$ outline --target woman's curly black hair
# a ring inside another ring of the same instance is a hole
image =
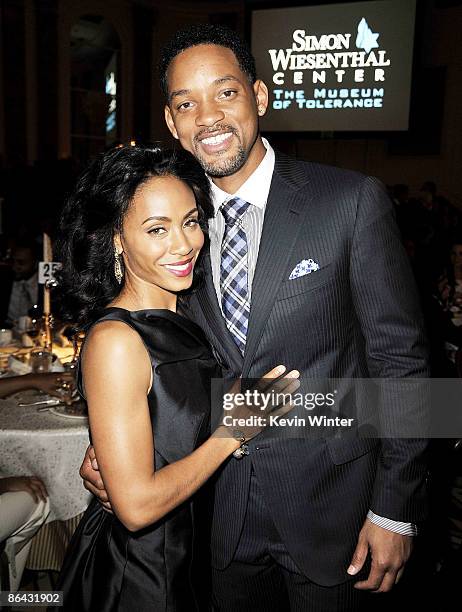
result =
[[[207,220],[214,212],[209,195],[209,183],[202,169],[194,157],[185,151],[172,152],[158,147],[137,145],[117,147],[101,155],[92,161],[80,177],[73,192],[66,203],[60,219],[59,236],[56,245],[56,260],[62,262],[62,268],[57,276],[56,302],[60,318],[74,323],[83,330],[94,321],[103,308],[119,294],[123,284],[119,285],[114,276],[114,235],[121,231],[124,217],[128,210],[137,189],[152,177],[173,176],[187,184],[194,193],[198,209],[201,228],[206,234]],[[196,287],[202,276],[201,256],[195,266],[192,288]]]

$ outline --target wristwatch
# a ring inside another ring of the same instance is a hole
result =
[[[240,430],[233,430],[233,436],[237,441],[241,442],[241,446],[232,453],[236,459],[242,459],[244,456],[249,455],[249,450],[248,445],[244,443],[246,439],[244,433]]]
[[[237,459],[242,459],[244,456],[249,455],[249,448],[247,444],[243,444],[231,454]]]

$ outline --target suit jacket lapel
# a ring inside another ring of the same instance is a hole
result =
[[[242,370],[243,357],[233,339],[227,327],[218,302],[216,292],[213,283],[212,272],[209,251],[204,255],[204,267],[205,279],[203,285],[197,292],[197,298],[210,328],[208,336],[212,336],[211,341],[215,348],[223,357],[224,363],[234,366],[233,364],[239,365],[237,372]]]
[[[302,165],[285,156],[277,155],[275,168],[266,209],[257,263],[252,288],[251,308],[246,346],[244,357],[243,376],[248,374],[268,317],[272,308],[292,250],[302,223],[300,218],[303,210],[306,206],[307,198],[306,190],[300,191],[308,180]]]

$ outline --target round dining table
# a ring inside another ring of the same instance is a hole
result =
[[[79,468],[88,443],[88,423],[86,418],[70,418],[53,413],[54,406],[39,412],[44,407],[30,406],[20,407],[21,400],[32,399],[38,395],[23,392],[12,399],[0,399],[0,477],[23,475],[34,475],[40,477],[45,484],[49,494],[51,510],[48,521],[69,519],[84,511],[89,502],[89,495],[83,486],[79,473]]]
[[[89,442],[87,418],[65,416],[59,413],[59,406],[38,405],[22,406],[18,404],[34,403],[44,398],[35,391],[29,389],[7,399],[0,400],[0,477],[34,475],[42,479],[46,486],[49,495],[51,511],[47,523],[38,533],[33,544],[27,567],[34,569],[59,569],[62,562],[66,546],[83,512],[89,504],[90,495],[83,486],[79,473],[79,467]]]

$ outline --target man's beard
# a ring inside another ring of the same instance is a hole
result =
[[[207,174],[212,177],[219,178],[232,175],[241,169],[247,159],[247,155],[245,149],[240,145],[236,153],[232,158],[217,159],[214,161],[208,161],[201,156],[196,154],[196,159]]]
[[[232,175],[241,169],[247,160],[248,155],[240,142],[236,153],[232,158],[226,157],[226,152],[223,152],[223,159],[218,155],[214,161],[208,161],[200,152],[198,139],[206,134],[214,135],[219,130],[232,132],[237,138],[237,133],[235,129],[230,126],[224,125],[218,125],[212,131],[204,130],[196,136],[195,142],[196,148],[195,156],[200,165],[209,176],[219,178]]]

